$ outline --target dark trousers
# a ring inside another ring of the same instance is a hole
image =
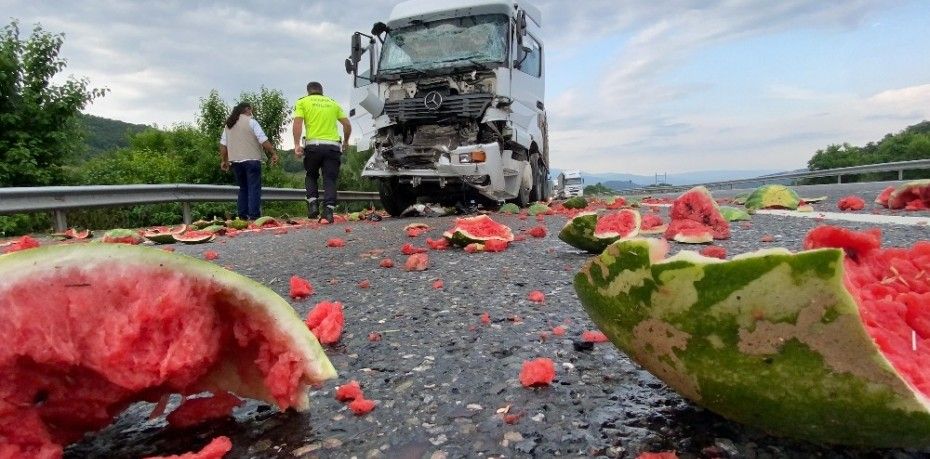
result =
[[[250,161],[233,162],[232,167],[236,182],[239,187],[237,205],[238,217],[241,219],[253,220],[261,217],[261,161],[257,160],[248,160]]]
[[[305,183],[307,198],[319,198],[318,186],[319,176],[322,170],[324,189],[323,204],[335,207],[337,195],[336,189],[341,161],[341,151],[338,146],[326,145],[309,145],[304,148],[304,167],[306,172]]]

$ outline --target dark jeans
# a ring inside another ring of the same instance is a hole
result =
[[[306,172],[305,183],[307,198],[319,198],[318,185],[319,177],[321,169],[324,183],[324,195],[323,204],[335,207],[337,195],[336,189],[341,161],[341,151],[338,146],[324,145],[309,145],[304,148],[304,167]]]
[[[237,204],[238,216],[241,219],[253,220],[261,217],[261,173],[262,163],[258,160],[251,160],[232,163],[232,169],[234,173],[236,183],[239,187]]]

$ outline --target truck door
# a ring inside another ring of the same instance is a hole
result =
[[[516,32],[512,43],[513,68],[511,74],[512,120],[524,134],[535,132],[534,137],[539,135],[539,128],[537,119],[544,111],[544,95],[545,91],[543,49],[541,40],[538,38],[539,28],[528,16],[522,15],[527,23],[526,32],[521,41],[517,39]],[[535,138],[538,145],[543,149],[542,138]]]

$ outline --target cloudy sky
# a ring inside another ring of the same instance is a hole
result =
[[[930,1],[876,0],[623,0],[536,0],[543,11],[548,72],[546,101],[550,116],[553,167],[579,167],[587,171],[653,174],[719,169],[792,169],[804,166],[814,151],[832,143],[862,144],[930,117],[930,60],[926,56],[926,44],[930,42]],[[27,26],[40,22],[48,31],[65,33],[64,56],[70,61],[66,73],[88,77],[95,86],[107,86],[112,92],[88,108],[90,113],[137,123],[166,125],[194,121],[199,99],[215,88],[229,101],[243,90],[255,90],[262,86],[279,89],[292,101],[302,95],[307,80],[321,80],[328,94],[348,106],[349,80],[342,69],[351,33],[387,16],[395,0],[285,1],[166,1],[86,0],[71,2],[0,0],[0,11]]]

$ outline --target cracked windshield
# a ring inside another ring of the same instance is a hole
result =
[[[482,15],[473,17],[458,18],[433,22],[395,30],[386,39],[381,60],[380,72],[387,74],[415,70],[423,71],[447,68],[466,63],[501,62],[505,60],[507,17],[499,15]]]

